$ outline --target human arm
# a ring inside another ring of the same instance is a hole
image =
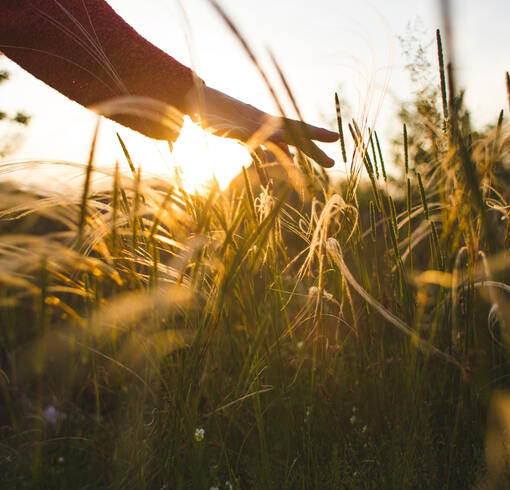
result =
[[[141,36],[130,26],[103,0],[2,0],[0,11],[0,51],[33,75],[69,98],[87,107],[92,106],[114,97],[131,95],[152,98],[183,111],[185,94],[189,92],[195,80],[200,81],[191,70],[153,45]],[[174,139],[178,132],[149,119],[121,114],[111,114],[111,118],[150,137],[158,139]]]
[[[288,154],[288,144],[294,145],[327,168],[334,163],[311,140],[332,141],[337,140],[338,134],[299,122],[271,116],[253,107],[206,86],[192,71],[147,41],[131,27],[103,0],[2,0],[4,5],[0,9],[0,50],[22,67],[69,98],[87,107],[95,106],[109,99],[121,96],[149,97],[174,107],[217,134],[247,142],[262,125],[269,126],[268,138]],[[108,111],[109,117],[152,138],[174,140],[178,134],[182,118],[177,117],[173,128],[142,116]]]

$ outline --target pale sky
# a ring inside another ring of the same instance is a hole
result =
[[[267,49],[272,51],[284,72],[307,121],[318,125],[334,119],[333,94],[338,89],[353,111],[349,114],[360,120],[364,118],[390,141],[400,126],[394,116],[398,109],[397,99],[410,99],[412,92],[398,37],[406,34],[406,25],[421,20],[420,39],[424,42],[433,41],[436,27],[441,27],[438,0],[359,0],[355,2],[344,0],[220,0],[221,4],[262,59],[264,66],[269,67]],[[266,88],[236,40],[206,0],[182,0],[191,29],[187,29],[177,0],[108,0],[115,10],[146,38],[185,64],[191,65],[208,85],[270,112],[276,111]],[[508,108],[503,74],[510,69],[510,28],[510,2],[502,0],[458,0],[454,2],[455,44],[458,82],[466,89],[466,101],[473,114],[473,120],[481,126],[495,121],[501,108]],[[86,161],[95,118],[87,111],[36,80],[4,59],[1,66],[11,71],[12,80],[0,86],[1,110],[25,110],[34,116],[26,135],[25,142],[9,159],[21,159]],[[187,131],[187,136],[173,155],[192,178],[209,176],[212,170],[224,184],[248,162],[248,155],[236,144],[206,143],[199,132]],[[167,168],[171,159],[165,147],[112,123],[103,125],[97,157],[99,162],[112,163],[117,159],[124,160],[114,134],[119,128],[136,160],[149,171],[159,172]],[[339,157],[337,144],[323,146],[335,160]],[[343,170],[343,164],[338,161],[334,169]],[[275,81],[274,70],[269,70]]]

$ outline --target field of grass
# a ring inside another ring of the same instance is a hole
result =
[[[436,102],[424,100],[412,126],[403,128],[400,177],[388,177],[376,133],[360,123],[338,120],[356,148],[347,161],[348,179],[338,183],[300,154],[287,177],[263,189],[247,170],[227,192],[213,184],[203,194],[187,194],[178,180],[148,179],[129,161],[132,173],[94,169],[91,157],[79,195],[38,194],[3,185],[0,194],[0,339],[2,347],[0,425],[0,488],[294,489],[508,488],[510,396],[504,391],[509,382],[510,300],[510,132],[503,116],[483,135],[472,132],[446,75],[435,119],[429,115]],[[98,172],[109,176],[111,189],[99,192],[90,183]],[[3,176],[16,170],[16,163],[0,166]]]

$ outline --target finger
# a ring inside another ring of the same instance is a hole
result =
[[[334,167],[335,161],[332,159],[322,150],[314,143],[310,140],[301,140],[293,145],[300,150],[317,163],[323,167],[329,168]]]
[[[304,137],[313,140],[317,140],[323,142],[336,142],[339,138],[339,133],[308,124],[301,121],[294,120],[283,118],[285,132],[291,137]]]
[[[320,165],[326,168],[332,167],[335,163],[333,159],[332,159],[314,143],[308,138],[301,136],[300,138],[298,134],[289,135],[288,133],[284,134],[280,130],[271,135],[273,136],[269,139],[279,146],[282,145],[286,146],[288,152],[288,143],[296,147]],[[290,155],[289,151],[288,155]]]

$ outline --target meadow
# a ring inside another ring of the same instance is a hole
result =
[[[0,484],[1,488],[282,489],[508,488],[510,415],[508,347],[510,339],[510,130],[503,113],[485,132],[474,132],[449,68],[444,66],[439,36],[437,89],[417,100],[404,122],[396,172],[388,173],[379,135],[361,121],[344,121],[338,97],[336,108],[347,178],[338,183],[301,153],[268,169],[245,169],[226,192],[213,182],[201,193],[188,193],[177,178],[146,179],[121,140],[129,170],[94,168],[94,141],[79,194],[28,191],[3,183],[0,193],[0,307],[1,329]],[[0,170],[4,177],[27,166],[23,164],[3,163]],[[97,173],[110,185],[100,190],[92,184]],[[344,149],[347,138],[355,149],[349,156]]]

